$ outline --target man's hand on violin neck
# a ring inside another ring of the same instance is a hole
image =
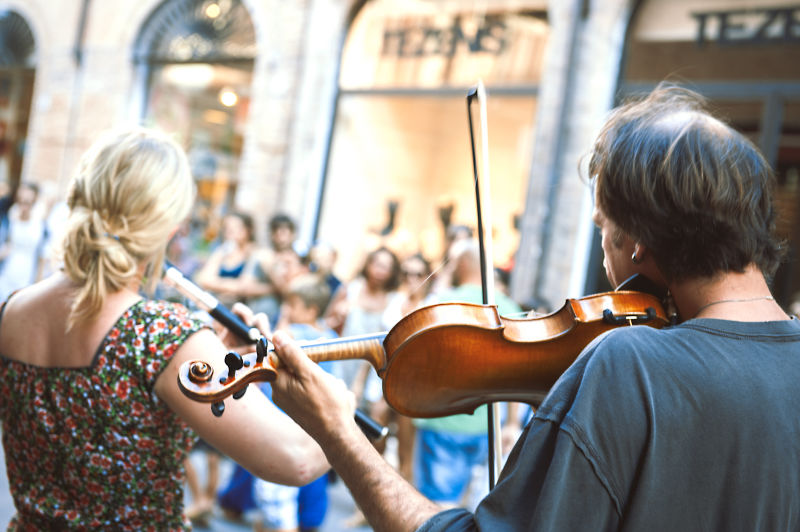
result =
[[[272,383],[274,402],[321,444],[333,434],[348,428],[353,428],[355,433],[360,433],[353,419],[355,408],[355,398],[342,381],[327,373],[309,359],[296,342],[283,332],[276,332],[273,336],[273,343],[281,364],[276,381]]]
[[[309,359],[289,336],[282,332],[276,332],[272,340],[282,364],[273,387],[273,398],[277,404],[319,443],[331,464],[346,484],[370,523],[376,531],[413,531],[441,508],[425,498],[401,477],[381,456],[358,428],[353,419],[355,401],[352,393],[347,390],[343,382],[328,374]]]

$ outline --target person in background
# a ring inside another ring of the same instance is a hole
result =
[[[389,329],[406,315],[421,307],[434,303],[435,299],[430,295],[432,270],[429,261],[420,253],[416,253],[402,260],[401,267],[401,285],[399,290],[400,296],[391,301],[384,314],[384,320]],[[398,465],[398,470],[405,479],[412,481],[413,477],[413,463],[415,430],[412,418],[398,414],[389,408],[385,401],[381,398],[373,410],[375,418],[385,426],[393,419],[396,426]]]
[[[444,244],[443,248],[444,250],[440,266],[436,268],[436,274],[432,279],[432,285],[430,289],[430,293],[437,294],[453,289],[454,283],[453,279],[455,266],[455,262],[452,258],[452,250],[455,244],[461,241],[473,239],[473,230],[468,226],[459,224],[455,224],[447,227],[445,234]]]
[[[8,238],[0,248],[0,261],[3,265],[0,269],[0,300],[4,300],[14,291],[29,285],[39,279],[43,268],[43,247],[47,238],[46,226],[44,216],[40,209],[35,209],[40,188],[34,183],[21,183],[17,189],[14,202],[9,211],[9,227]]]
[[[278,213],[271,218],[269,223],[270,241],[273,251],[278,253],[292,248],[296,240],[296,233],[297,229],[294,220],[289,216],[283,213]]]
[[[473,508],[488,489],[488,471],[487,406],[481,406],[472,414],[464,414],[435,418],[413,420],[417,430],[414,478],[416,487],[429,499],[444,506],[464,506]],[[481,266],[478,241],[472,238],[455,240],[448,254],[453,265],[452,280],[454,287],[435,296],[438,302],[451,302],[482,303]],[[495,303],[501,316],[513,317],[521,312],[520,306],[505,294],[498,291],[495,295]],[[520,430],[516,404],[511,404],[502,431],[518,436]]]
[[[327,509],[327,487],[328,477],[324,476],[307,485],[298,488],[265,481],[255,478],[244,468],[235,463],[229,483],[219,494],[218,502],[230,519],[240,520],[247,511],[258,510],[255,525],[256,532],[284,532],[295,531],[310,532],[322,525]],[[336,333],[324,324],[321,310],[330,298],[327,284],[317,274],[306,274],[292,280],[281,312],[280,329],[288,331],[296,340],[305,341],[332,339],[337,337]],[[260,384],[262,390],[268,398],[271,393],[270,384]],[[330,370],[331,362],[320,362],[323,369]]]
[[[8,216],[11,206],[13,205],[14,195],[8,180],[4,177],[0,177],[0,242],[4,242],[8,239],[9,221]],[[2,158],[2,140],[0,140],[0,169],[3,165]]]
[[[242,288],[241,277],[255,250],[252,217],[246,213],[238,212],[233,212],[224,216],[222,224],[222,242],[211,254],[208,259],[198,271],[194,277],[194,281],[202,288],[211,292],[222,302],[227,305],[246,299],[247,294]]]
[[[256,532],[312,532],[321,526],[327,510],[327,475],[299,488],[286,486],[255,478],[254,487],[255,500],[262,523],[256,527]],[[329,290],[325,281],[316,274],[306,274],[295,278],[291,281],[282,307],[279,328],[287,331],[295,339],[299,341],[323,340],[336,338],[337,334],[325,324],[321,318],[323,309],[330,298]],[[320,366],[330,373],[333,362],[321,362]],[[264,384],[265,394],[271,395],[270,384]]]
[[[40,190],[39,199],[44,208],[45,232],[45,238],[41,246],[41,278],[49,276],[63,266],[58,260],[62,253],[58,248],[63,240],[63,233],[69,214],[69,208],[62,194],[57,194],[53,183]]]
[[[184,152],[174,141],[154,131],[138,128],[103,135],[82,159],[69,187],[68,203],[70,211],[64,235],[63,269],[33,285],[19,290],[4,302],[0,319],[0,417],[10,487],[17,511],[10,529],[33,530],[99,529],[110,530],[188,530],[190,525],[183,514],[184,459],[199,436],[263,479],[303,486],[328,471],[326,459],[315,442],[256,389],[236,401],[229,401],[223,417],[214,417],[208,405],[189,399],[177,386],[179,366],[190,360],[202,360],[223,368],[228,334],[219,337],[181,305],[142,297],[140,289],[155,289],[168,241],[188,214],[194,197],[194,184]],[[269,333],[265,315],[253,315],[246,306],[236,305],[233,310],[248,324]]]
[[[511,453],[495,487],[473,513],[460,509],[444,510],[414,490],[376,454],[350,418],[349,396],[331,385],[326,374],[305,357],[288,336],[277,333],[272,337],[283,368],[273,385],[273,400],[314,436],[376,530],[594,530],[707,531],[800,530],[797,489],[800,484],[800,386],[800,321],[787,315],[771,295],[768,282],[784,254],[775,233],[774,173],[752,142],[707,111],[701,96],[682,88],[662,83],[644,99],[627,103],[612,112],[594,143],[588,166],[595,197],[593,219],[600,232],[606,274],[613,288],[639,274],[667,292],[676,311],[677,324],[660,329],[646,326],[620,326],[593,339],[549,391]]]
[[[185,276],[192,279],[203,264],[197,255],[192,236],[191,221],[187,219],[181,225],[179,229],[168,244],[166,258],[172,264]]]
[[[400,262],[394,252],[385,247],[379,247],[368,254],[359,276],[340,287],[330,303],[325,317],[327,325],[345,337],[382,332],[388,329],[385,312],[400,296],[397,291],[400,281]],[[367,362],[360,360],[343,360],[334,365],[332,370],[337,377],[343,380],[354,393],[358,402],[362,404],[373,419],[384,410],[380,379],[372,366]],[[346,526],[354,527],[364,524],[364,515],[358,510],[346,520]],[[382,453],[385,449],[385,440],[375,444]]]
[[[279,303],[285,296],[293,279],[304,274],[307,270],[300,258],[291,245],[286,246],[292,237],[286,235],[294,227],[289,218],[280,215],[273,219],[271,225],[275,230],[271,232],[275,238],[273,242],[280,251],[270,250],[258,250],[242,276],[241,293],[251,298],[251,308],[267,315],[271,326],[278,327],[278,321],[282,315]],[[245,513],[255,508],[255,502],[253,496],[253,476],[238,464],[234,469],[226,484],[216,495],[216,499],[224,515],[231,521],[241,521]],[[253,272],[262,272],[261,267],[268,267],[260,260],[269,259],[270,278],[266,278],[260,274],[254,276]],[[200,510],[205,511],[212,507],[209,500]]]
[[[269,247],[259,248],[254,254],[251,263],[244,273],[242,279],[243,291],[250,301],[251,307],[258,312],[265,312],[274,326],[277,322],[282,301],[291,278],[299,274],[301,265],[301,258],[293,246],[296,238],[296,225],[292,218],[285,214],[280,213],[273,216],[269,222]]]
[[[242,275],[254,252],[253,220],[250,215],[240,212],[231,212],[224,216],[222,222],[222,242],[211,254],[207,261],[199,268],[194,277],[195,282],[202,288],[214,294],[224,305],[229,306],[235,302],[246,300],[247,292],[243,288]],[[187,513],[191,520],[199,525],[204,525],[211,515],[219,481],[219,471],[221,456],[218,450],[201,439],[196,446],[196,452],[204,454],[207,462],[207,474],[202,487],[191,460],[187,460],[185,465],[190,493],[193,502]],[[178,231],[185,228],[184,224]]]
[[[387,330],[385,319],[385,312],[400,296],[397,290],[400,283],[400,262],[394,252],[385,247],[379,247],[368,254],[359,276],[341,286],[331,301],[325,317],[327,325],[344,337],[381,332]],[[357,396],[370,402],[378,399],[380,382],[369,364],[359,360],[339,362],[334,368],[338,377],[343,379],[355,391]]]
[[[432,271],[430,263],[421,253],[415,253],[405,258],[401,263],[401,284],[399,289],[400,297],[393,299],[385,312],[384,322],[392,325],[411,312],[421,307],[435,302],[435,297],[431,295],[431,289]]]
[[[342,283],[335,273],[334,269],[338,255],[337,251],[330,243],[322,242],[316,242],[310,249],[307,258],[308,266],[308,270],[324,279],[328,286],[331,296],[336,293]],[[323,316],[327,308],[327,303],[323,311]]]

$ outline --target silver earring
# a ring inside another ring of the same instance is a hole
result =
[[[631,260],[633,264],[639,264],[640,260],[637,256],[637,254],[635,250],[632,255]]]

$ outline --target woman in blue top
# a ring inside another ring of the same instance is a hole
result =
[[[245,213],[239,212],[231,212],[224,217],[222,223],[222,243],[214,250],[205,263],[195,276],[195,282],[203,288],[215,294],[223,303],[230,305],[234,302],[243,300],[243,291],[241,280],[242,275],[249,263],[255,248],[252,217]]]

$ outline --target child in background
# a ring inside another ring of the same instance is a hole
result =
[[[308,532],[317,529],[323,522],[327,508],[327,474],[307,485],[299,488],[272,483],[255,478],[253,491],[255,500],[261,522],[254,527],[257,532],[279,532],[297,531]],[[336,333],[324,324],[320,317],[330,297],[330,291],[325,280],[314,274],[304,274],[290,281],[287,295],[282,305],[278,327],[288,330],[296,340],[306,341],[337,338]],[[268,397],[272,393],[268,383],[261,387]],[[319,364],[329,372],[331,362],[323,362]]]

